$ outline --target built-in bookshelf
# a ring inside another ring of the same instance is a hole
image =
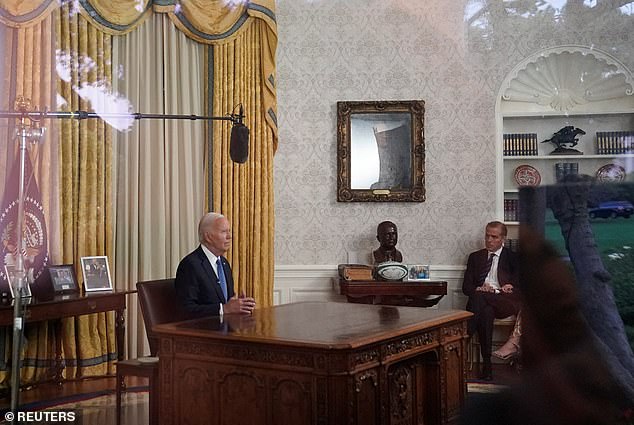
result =
[[[544,185],[559,182],[568,174],[584,174],[602,179],[607,178],[599,173],[606,166],[624,166],[634,158],[633,146],[634,124],[634,112],[630,113],[587,114],[560,116],[504,116],[502,120],[503,158],[502,167],[503,189],[507,194],[517,190],[523,183]],[[565,154],[554,154],[556,146],[546,141],[562,128],[570,125],[584,130],[585,134],[579,135],[577,145],[569,148],[570,152]],[[516,173],[527,170],[534,175],[534,179],[523,182]],[[629,180],[634,178],[631,172],[624,177]],[[521,132],[522,129],[529,129],[533,132]]]
[[[634,96],[632,92],[633,78],[631,72],[609,54],[581,46],[561,46],[533,54],[516,66],[503,82],[497,107],[498,155],[498,217],[510,225],[508,240],[517,239],[520,216],[519,190],[522,185],[545,185],[557,183],[574,174],[590,175],[600,181],[634,180],[631,166],[634,162]],[[575,141],[564,145],[565,150],[550,141],[554,135],[570,126],[574,129]],[[584,87],[584,72],[599,76],[606,81],[592,81],[593,87]],[[600,96],[599,86],[620,87],[610,91],[610,95]]]
[[[516,237],[518,232],[513,227],[520,223],[519,190],[523,184],[547,185],[564,181],[570,174],[583,174],[595,177],[599,181],[609,181],[616,178],[634,181],[634,175],[627,164],[634,163],[634,155],[632,137],[634,133],[634,112],[630,113],[586,114],[562,116],[505,116],[502,120],[503,133],[502,138],[502,217],[505,223],[511,226],[511,236]],[[579,137],[578,144],[572,148],[579,152],[561,155],[551,153],[557,148],[552,143],[542,143],[566,125],[573,125],[584,130],[586,134]]]

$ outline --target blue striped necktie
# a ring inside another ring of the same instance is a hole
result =
[[[225,302],[226,302],[228,298],[226,277],[224,271],[221,260],[221,257],[218,257],[216,262],[217,266],[217,273],[222,291],[225,298]]]
[[[486,278],[490,271],[492,266],[493,259],[496,254],[494,253],[489,253],[488,256],[487,261],[484,268],[481,273],[480,278],[480,283],[483,283],[486,279]]]

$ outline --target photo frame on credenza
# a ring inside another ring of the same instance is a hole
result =
[[[84,289],[86,292],[103,291],[108,291],[113,289],[107,256],[90,256],[90,257],[81,257],[81,266],[83,278]]]
[[[429,265],[411,264],[408,267],[408,276],[407,281],[417,281],[424,282],[430,280],[430,269]]]
[[[74,293],[79,291],[79,288],[73,264],[66,264],[64,265],[53,265],[48,267],[49,277],[55,294]]]
[[[9,284],[9,289],[11,297],[14,298],[17,292],[15,277],[15,265],[5,265],[5,275]],[[25,278],[24,286],[24,290],[22,298],[32,297],[32,294],[30,286]]]

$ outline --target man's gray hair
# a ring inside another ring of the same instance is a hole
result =
[[[199,243],[203,243],[205,230],[212,226],[215,221],[225,217],[221,213],[209,212],[202,217],[199,222],[198,231]]]

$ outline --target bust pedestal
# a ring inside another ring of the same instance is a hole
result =
[[[406,282],[397,282],[370,280],[364,281],[348,281],[343,279],[339,279],[339,289],[341,294],[347,297],[348,302],[354,303],[422,307],[431,307],[437,304],[443,296],[447,294],[447,281]]]

